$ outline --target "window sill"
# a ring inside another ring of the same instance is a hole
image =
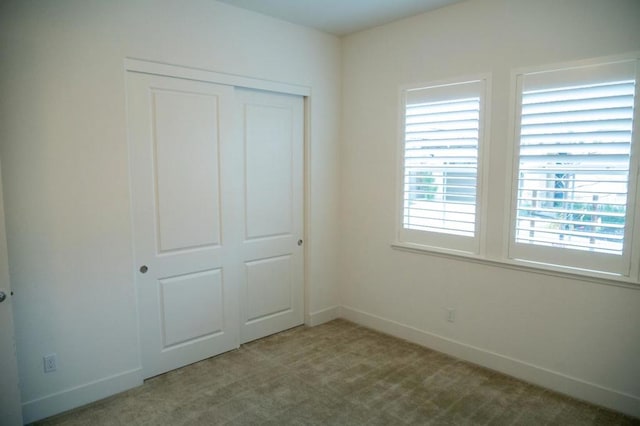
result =
[[[397,250],[464,261],[525,272],[570,279],[640,290],[640,282],[629,277],[608,274],[585,270],[576,270],[557,266],[510,259],[491,259],[470,253],[416,244],[401,242],[392,242],[391,247]]]

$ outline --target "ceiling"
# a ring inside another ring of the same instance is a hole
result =
[[[264,14],[290,22],[314,28],[329,33],[340,36],[352,33],[432,10],[440,7],[458,2],[463,0],[218,0],[225,3]]]

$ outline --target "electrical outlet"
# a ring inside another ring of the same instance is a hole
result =
[[[455,309],[451,308],[447,308],[447,321],[452,323],[455,322]]]
[[[50,354],[43,357],[44,365],[44,371],[45,373],[49,373],[57,370],[57,356],[54,352],[53,354]]]

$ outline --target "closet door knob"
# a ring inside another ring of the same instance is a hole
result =
[[[139,271],[143,274],[147,272],[148,271],[148,267],[146,265],[142,265],[139,269]]]

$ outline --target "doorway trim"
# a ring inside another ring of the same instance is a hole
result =
[[[253,78],[190,67],[181,66],[152,61],[130,58],[125,58],[124,63],[125,71],[129,71],[201,81],[231,86],[275,92],[306,97],[311,95],[311,87]]]

